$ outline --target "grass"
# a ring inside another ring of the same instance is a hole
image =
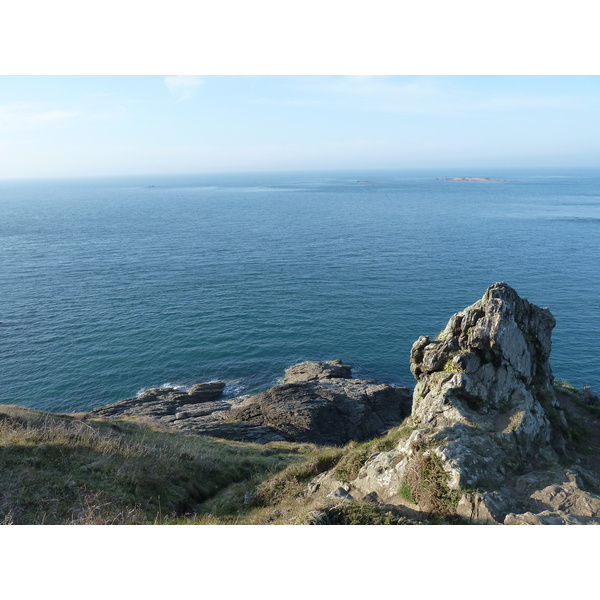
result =
[[[350,478],[372,454],[393,448],[400,438],[410,435],[410,427],[398,427],[385,436],[361,444],[351,443],[343,448],[279,442],[260,445],[182,434],[132,420],[112,421],[46,413],[13,406],[0,406],[0,523],[9,524],[238,524],[361,522],[396,522],[400,518],[364,502],[364,509],[342,509],[329,513],[331,506],[321,498],[307,498],[307,484],[320,473],[336,468]]]
[[[408,438],[413,429],[407,425],[405,424],[391,430],[384,436],[362,443],[350,442],[344,449],[344,453],[336,468],[336,475],[339,479],[350,481],[357,477],[360,470],[370,457],[378,453],[391,450],[398,444],[400,440]]]
[[[194,513],[198,506],[232,485],[251,486],[314,451],[312,445],[276,443],[264,445],[241,443],[169,432],[131,421],[106,421],[86,420],[71,416],[55,415],[12,406],[0,406],[0,523],[11,524],[140,524],[170,522]]]
[[[465,370],[458,367],[451,361],[453,360],[448,360],[443,366],[441,370],[445,372],[461,373],[465,373],[466,371]]]
[[[466,353],[465,349],[459,349],[452,351],[448,354],[448,359],[442,367],[440,371],[446,372],[463,373],[467,372],[464,369],[454,364],[454,359],[458,356]]]
[[[376,454],[393,449],[401,439],[407,439],[413,430],[406,423],[375,439],[362,443],[351,442],[342,448],[278,442],[263,445],[237,442],[175,432],[135,420],[86,419],[83,415],[57,415],[11,406],[0,406],[0,523],[14,524],[403,524],[408,522],[395,508],[362,501],[351,502],[328,498],[327,485],[311,493],[306,485],[323,472],[332,484],[356,478],[362,466]],[[421,487],[407,489],[406,493],[421,505],[424,497]],[[427,460],[421,475],[426,480],[438,481]],[[435,493],[447,500],[443,495],[440,487]]]
[[[342,503],[332,506],[324,508],[311,514],[307,524],[322,525],[395,525],[412,524],[409,520],[400,514],[398,510],[390,506],[383,506],[362,502],[354,502],[352,503]]]
[[[343,448],[326,448],[316,449],[302,461],[288,466],[280,472],[275,474],[258,485],[251,498],[251,506],[256,507],[269,507],[274,506],[303,497],[308,483],[316,476],[334,467],[340,459],[343,453]]]
[[[413,495],[411,485],[406,482],[401,484],[399,488],[398,492],[401,498],[412,504],[417,504],[416,500]]]
[[[354,524],[400,524],[400,517],[388,508],[381,508],[366,502],[354,502],[350,503],[329,501],[318,494],[307,493],[307,484],[318,475],[327,471],[333,471],[334,477],[341,481],[354,479],[365,462],[377,453],[390,450],[396,446],[400,440],[408,437],[413,429],[404,424],[391,430],[385,435],[363,443],[351,442],[344,447],[315,447],[299,461],[291,464],[261,481],[252,492],[244,504],[243,493],[248,488],[241,488],[237,491],[230,487],[203,505],[202,513],[187,522],[207,524]]]
[[[580,395],[580,391],[567,381],[565,380],[555,380],[554,385],[555,389],[561,392],[568,394],[573,397],[576,397]]]
[[[403,481],[399,490],[399,494],[408,501],[418,505],[423,511],[437,515],[441,517],[453,515],[460,498],[460,492],[449,489],[447,485],[449,477],[443,468],[441,458],[431,449],[416,448],[410,461]]]

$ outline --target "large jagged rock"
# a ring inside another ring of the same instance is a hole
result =
[[[454,489],[476,487],[483,481],[503,479],[509,467],[530,459],[532,454],[548,451],[552,430],[548,412],[559,415],[560,408],[554,396],[552,371],[549,362],[552,330],[556,323],[549,310],[530,304],[505,283],[497,283],[489,288],[482,299],[463,311],[455,314],[434,341],[424,336],[419,338],[411,350],[411,371],[418,382],[414,390],[412,418],[415,426],[438,431],[435,438],[440,441],[438,451],[451,478],[450,484]]]
[[[278,441],[307,442],[328,445],[341,445],[351,440],[363,441],[374,437],[401,422],[410,412],[412,399],[410,389],[371,381],[351,379],[351,367],[338,360],[329,362],[306,362],[288,369],[284,379],[285,383],[253,396],[219,400],[225,385],[222,381],[195,385],[187,393],[172,389],[153,389],[136,397],[94,409],[88,414],[92,417],[118,418],[124,416],[143,418],[185,432],[241,441],[263,443]]]
[[[411,371],[417,380],[409,423],[414,432],[393,450],[375,455],[363,467],[350,489],[351,494],[377,493],[383,501],[403,503],[402,493],[434,510],[432,497],[444,497],[447,510],[477,523],[561,523],[600,522],[600,497],[586,489],[563,468],[569,434],[563,408],[555,392],[550,364],[551,334],[555,321],[549,310],[531,304],[504,282],[489,287],[481,300],[453,316],[435,340],[422,335],[411,349]],[[597,482],[594,475],[588,474],[593,488]]]

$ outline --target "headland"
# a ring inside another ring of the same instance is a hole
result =
[[[0,503],[0,521],[8,524],[155,523],[215,524],[238,523],[283,524],[600,524],[600,400],[588,389],[579,390],[554,378],[550,364],[551,334],[556,322],[549,309],[533,305],[505,283],[495,283],[478,302],[451,316],[445,328],[435,337],[421,336],[413,345],[409,363],[416,382],[415,390],[352,377],[352,368],[340,360],[307,362],[288,368],[280,384],[258,394],[230,399],[223,398],[224,382],[199,383],[186,392],[174,389],[158,389],[83,413],[64,415],[0,405],[0,481],[3,493]]]

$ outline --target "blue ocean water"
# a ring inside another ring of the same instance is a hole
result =
[[[226,380],[229,393],[249,393],[273,385],[288,366],[302,361],[340,358],[354,366],[354,374],[413,387],[409,366],[410,345],[421,335],[435,336],[454,313],[478,300],[492,283],[504,280],[530,301],[550,308],[557,320],[551,361],[556,377],[600,391],[600,170],[478,170],[472,172],[408,171],[202,175],[0,182],[0,402],[62,412],[84,410],[138,394],[140,390],[167,384],[186,386],[198,381]],[[480,176],[519,181],[499,183],[437,181],[435,177]]]

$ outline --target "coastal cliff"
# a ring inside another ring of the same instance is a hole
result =
[[[579,390],[555,380],[550,363],[551,334],[556,322],[550,311],[530,303],[504,282],[490,286],[481,299],[453,316],[437,337],[421,336],[413,345],[409,364],[417,383],[414,390],[352,377],[352,367],[339,361],[301,363],[287,370],[280,385],[249,397],[223,398],[224,382],[199,383],[188,390],[158,389],[78,415],[55,415],[13,407],[0,407],[1,472],[11,476],[1,484],[0,523],[145,523],[373,523],[600,524],[600,401],[589,389]],[[60,499],[47,504],[45,496]]]

